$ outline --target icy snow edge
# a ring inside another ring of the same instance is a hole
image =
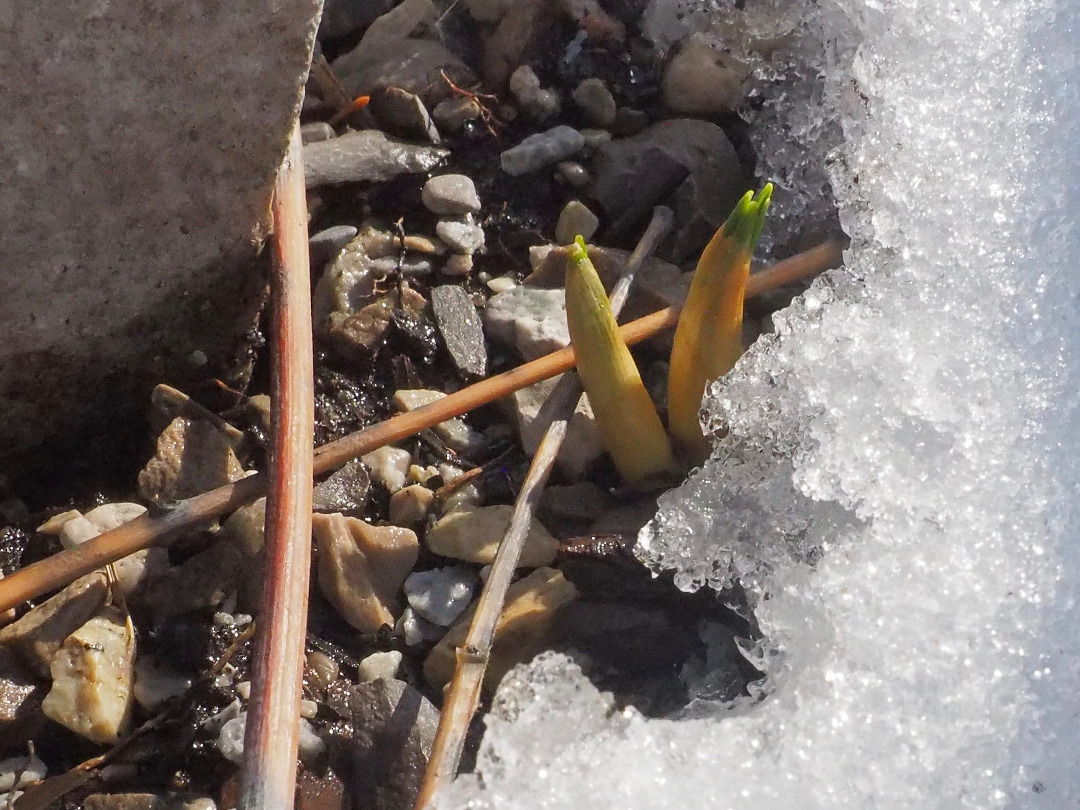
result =
[[[791,141],[823,147],[806,107],[842,126],[843,143],[828,155],[832,183],[852,243],[845,270],[821,281],[778,320],[777,335],[762,341],[709,396],[710,420],[731,430],[705,468],[663,499],[657,520],[641,539],[641,554],[657,568],[676,568],[687,587],[738,575],[758,597],[757,616],[769,639],[770,693],[761,703],[690,721],[645,720],[632,711],[617,714],[565,658],[547,654],[503,683],[478,760],[478,776],[458,779],[443,806],[639,808],[1060,808],[1080,802],[1080,644],[1078,531],[1076,410],[1080,379],[1076,213],[1080,208],[1080,69],[1073,53],[1080,7],[1076,0],[993,2],[823,0],[799,20],[816,38],[823,80],[819,96],[788,101]],[[764,0],[755,5],[760,19],[793,19],[792,7]],[[776,170],[791,156],[773,154],[765,162]]]

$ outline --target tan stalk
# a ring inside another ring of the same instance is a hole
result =
[[[538,501],[566,434],[568,422],[582,393],[579,375],[567,372],[549,397],[537,418],[551,420],[538,447],[516,501],[510,524],[498,550],[463,646],[458,649],[455,671],[447,691],[432,751],[414,809],[421,810],[430,807],[436,793],[456,775],[468,728],[477,708],[497,625]],[[612,309],[616,316],[626,299],[636,271],[670,229],[672,220],[671,209],[657,207],[648,228],[627,262],[611,298]]]
[[[307,617],[312,515],[312,455],[314,420],[314,395],[307,215],[301,140],[297,121],[275,187],[273,205],[274,232],[271,283],[271,324],[274,336],[271,355],[271,400],[273,404],[265,530],[265,577],[254,644],[253,666],[240,781],[239,810],[286,810],[293,808]]]
[[[153,517],[148,514],[98,536],[71,550],[66,550],[18,570],[0,581],[0,613],[57,589],[94,570],[150,546],[167,543],[185,531],[196,529],[266,494],[266,475],[259,473],[183,501],[164,515]],[[457,391],[438,401],[323,445],[314,452],[314,475],[325,474],[374,449],[407,438],[448,419],[565,372],[576,364],[574,352],[568,347]],[[751,275],[746,288],[747,299],[798,280],[810,278],[839,263],[839,246],[830,242],[788,259],[760,273]],[[676,325],[681,309],[669,306],[620,327],[620,333],[628,345],[634,345]]]

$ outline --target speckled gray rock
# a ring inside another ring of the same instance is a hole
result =
[[[314,485],[312,511],[324,513],[341,512],[346,514],[361,513],[367,503],[371,481],[371,477],[366,466],[357,459],[346,464],[323,481]]]
[[[464,374],[481,377],[487,374],[487,354],[482,323],[471,298],[462,288],[456,285],[443,285],[433,288],[430,293],[433,311],[436,321],[455,366]]]
[[[436,234],[453,252],[466,255],[471,255],[481,249],[485,243],[485,236],[482,227],[475,223],[469,214],[459,219],[447,219],[439,221],[436,226]]]
[[[396,87],[389,87],[371,96],[370,110],[382,128],[402,137],[439,144],[441,140],[439,133],[422,99],[417,95]]]
[[[456,216],[479,213],[482,206],[473,181],[468,176],[460,174],[445,174],[430,178],[422,188],[421,197],[424,206],[434,214]]]
[[[433,169],[450,153],[446,149],[432,146],[418,146],[391,140],[379,130],[364,130],[345,134],[331,140],[310,144],[304,147],[305,181],[308,188],[359,181],[382,182],[402,174],[425,173]]]
[[[613,97],[603,80],[595,77],[583,80],[574,91],[572,96],[575,103],[590,124],[600,127],[608,127],[615,121],[617,107]]]
[[[544,132],[530,135],[517,145],[503,152],[500,156],[500,164],[503,171],[513,176],[518,176],[532,172],[551,164],[567,159],[581,150],[585,142],[580,132],[568,126],[560,125]]]
[[[204,352],[212,367],[227,360],[253,321],[264,279],[245,264],[255,256],[255,234],[266,213],[275,171],[281,160],[309,63],[320,0],[283,1],[225,6],[208,15],[203,7],[179,0],[162,0],[151,5],[55,0],[44,14],[21,4],[4,4],[0,14],[0,106],[4,111],[0,191],[0,266],[10,269],[0,277],[0,457],[7,457],[76,423],[125,423],[148,403],[148,390],[165,376],[182,387],[199,372],[185,360],[196,350]],[[213,92],[194,77],[212,65]],[[256,87],[256,103],[238,103]],[[258,48],[236,48],[255,36]]]

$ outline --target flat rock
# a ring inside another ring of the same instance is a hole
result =
[[[393,626],[400,607],[398,597],[403,583],[417,560],[419,545],[416,533],[404,528],[389,526],[375,527],[357,518],[347,518],[339,514],[329,515],[315,514],[313,518],[313,532],[318,544],[318,583],[323,595],[346,621],[361,632],[375,633],[384,625]]]
[[[654,124],[635,136],[614,140],[600,147],[589,166],[594,177],[589,193],[602,207],[612,228],[626,229],[645,217],[655,204],[664,203],[673,208],[676,226],[658,254],[676,263],[694,259],[723,222],[748,186],[748,179],[733,147],[721,128],[707,121],[688,119],[673,119]]]
[[[384,182],[400,175],[429,172],[450,154],[446,149],[433,146],[419,146],[390,139],[379,130],[364,130],[345,134],[331,140],[308,144],[304,147],[305,183],[308,188],[352,182]]]
[[[244,477],[244,471],[234,453],[231,442],[217,427],[204,420],[176,417],[157,439],[156,454],[139,474],[139,490],[143,497],[156,503],[165,503],[193,497]]]
[[[480,213],[481,202],[472,179],[463,174],[445,174],[433,177],[426,181],[421,192],[421,198],[424,205],[429,211],[439,215],[457,216]]]
[[[468,376],[482,377],[487,375],[487,352],[483,325],[470,296],[458,285],[442,285],[431,289],[431,303],[435,319],[450,355],[459,372]]]
[[[580,132],[566,125],[560,125],[544,132],[530,135],[517,145],[501,153],[500,158],[500,165],[503,171],[513,176],[518,176],[532,172],[551,164],[566,160],[581,150],[585,142]]]
[[[265,277],[252,265],[278,165],[282,159],[310,60],[320,0],[282,0],[270,14],[264,5],[221,6],[212,13],[182,0],[164,0],[153,5],[110,3],[92,6],[78,0],[57,0],[46,14],[18,13],[8,4],[0,17],[0,106],[4,111],[4,158],[0,165],[0,267],[17,268],[0,278],[0,457],[12,476],[11,457],[46,439],[74,436],[76,425],[125,426],[144,413],[148,391],[165,376],[180,387],[207,374],[186,360],[198,349],[215,369],[231,361],[259,306]],[[192,76],[212,68],[212,90]],[[257,31],[258,48],[237,48],[237,43],[250,41]],[[256,103],[236,103],[257,87]]]
[[[450,88],[442,78],[442,71],[459,86],[467,86],[475,80],[474,74],[461,60],[440,42],[418,36],[421,28],[433,29],[440,13],[429,0],[407,0],[374,21],[368,28],[359,44],[352,50],[334,60],[332,67],[335,74],[352,96],[373,95],[386,88],[394,87],[417,95],[428,105],[433,106],[450,95]]]
[[[127,723],[131,703],[134,672],[135,641],[118,609],[110,607],[102,609],[84,625],[67,637],[51,663],[52,686],[42,703],[42,709],[47,717],[94,742],[103,744],[114,743]]]
[[[330,758],[337,772],[348,775],[345,781],[355,806],[383,810],[404,810],[414,805],[433,744],[439,720],[439,711],[414,688],[399,680],[382,678],[350,687],[339,681],[330,688],[327,702],[331,709],[348,722],[349,733],[335,734],[329,739]]]
[[[492,563],[499,545],[509,527],[513,509],[511,505],[491,505],[468,510],[451,512],[440,519],[426,534],[425,543],[432,552],[443,556],[484,565]],[[532,520],[518,563],[520,567],[533,568],[550,564],[554,559],[559,544],[537,520]]]
[[[16,652],[40,675],[48,676],[51,661],[68,636],[92,618],[104,604],[108,591],[106,578],[102,572],[94,572],[74,581],[49,599],[33,608],[16,621],[0,630],[0,644]]]
[[[561,572],[547,567],[537,569],[508,588],[505,606],[497,622],[493,643],[483,683],[484,693],[490,696],[507,672],[514,666],[528,661],[548,646],[559,609],[577,599],[577,591]],[[453,676],[457,656],[457,649],[463,645],[475,610],[475,606],[464,613],[430,652],[424,663],[424,678],[433,689],[441,690]]]

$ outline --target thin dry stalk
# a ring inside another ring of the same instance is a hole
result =
[[[414,809],[424,810],[430,806],[437,792],[456,775],[468,729],[477,708],[497,625],[536,507],[566,434],[569,420],[582,393],[582,387],[577,374],[568,372],[559,382],[536,418],[550,422],[535,454],[514,507],[510,524],[499,547],[463,646],[458,649],[455,671],[445,698],[432,750]],[[628,261],[616,284],[610,300],[613,313],[617,316],[627,298],[634,276],[646,257],[652,253],[671,227],[673,216],[670,208],[656,207],[649,226]]]
[[[278,175],[273,201],[274,249],[271,289],[273,341],[271,360],[271,399],[273,403],[265,532],[266,574],[255,637],[252,679],[241,774],[239,806],[241,810],[288,810],[294,803],[311,548],[314,406],[313,364],[306,198],[299,122],[295,123],[287,153]]]
[[[64,551],[19,570],[0,581],[0,613],[63,586],[96,569],[156,544],[166,544],[180,533],[208,523],[262,496],[266,488],[266,476],[259,473],[184,501],[163,516],[144,515],[124,525],[104,533],[71,550]],[[434,403],[397,416],[317,448],[314,455],[314,475],[325,474],[374,449],[408,437],[448,419],[564,372],[574,366],[574,351],[568,347],[455,392]],[[826,243],[748,277],[746,297],[751,298],[798,279],[806,279],[838,264],[841,249],[836,243]],[[628,345],[633,345],[677,325],[680,309],[669,306],[620,327],[620,332]]]

